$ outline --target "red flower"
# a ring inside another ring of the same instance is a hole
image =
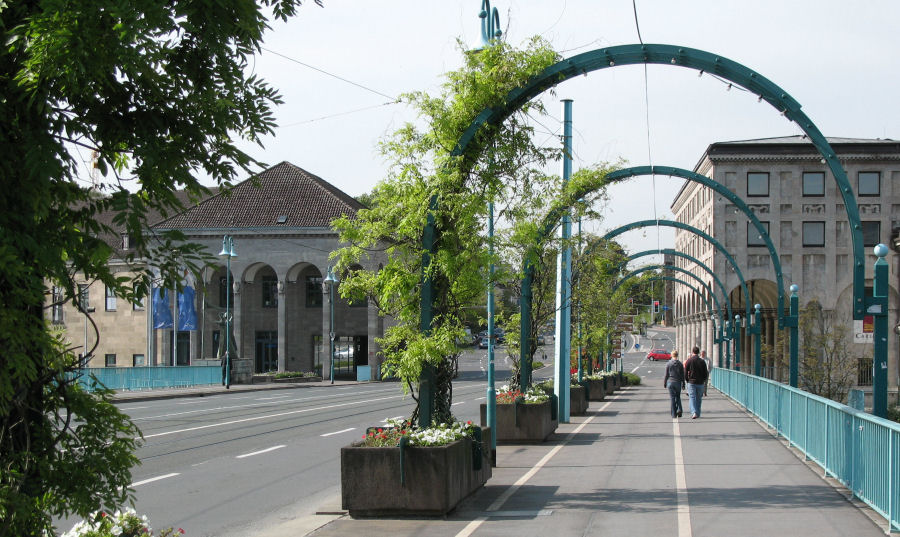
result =
[[[472,424],[471,420],[470,420],[465,423],[468,425],[472,425]]]

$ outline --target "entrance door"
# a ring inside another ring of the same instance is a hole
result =
[[[255,373],[263,373],[271,371],[276,371],[278,366],[278,344],[276,331],[256,331],[255,354]]]
[[[190,346],[191,340],[190,335],[190,331],[178,331],[178,335],[177,344],[175,365],[182,366],[190,365]],[[169,351],[171,354],[173,338],[172,337],[173,332],[169,331]],[[172,357],[170,353],[164,363],[171,364],[172,362]]]

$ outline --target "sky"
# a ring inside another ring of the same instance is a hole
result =
[[[757,71],[791,94],[826,136],[900,139],[900,2],[893,0],[836,1],[828,0],[739,1],[735,0],[492,0],[491,5],[499,10],[503,39],[518,46],[534,35],[543,36],[564,58],[608,46],[642,42],[680,45],[715,53]],[[273,25],[251,69],[279,89],[285,102],[274,111],[280,126],[261,148],[247,144],[243,149],[270,165],[288,160],[354,196],[370,191],[387,173],[377,142],[417,116],[409,106],[391,103],[402,93],[424,91],[437,95],[445,73],[463,64],[457,40],[474,45],[480,36],[480,0],[324,0],[324,9],[307,0],[293,20]],[[548,139],[561,131],[561,99],[573,99],[574,168],[622,159],[632,166],[652,164],[693,169],[710,143],[801,134],[799,128],[757,97],[690,69],[660,65],[642,66],[619,66],[567,81],[542,97],[552,118],[543,123]],[[636,220],[672,217],[670,207],[683,181],[664,177],[636,179],[612,188],[603,220],[584,227],[600,233]],[[671,228],[632,231],[619,237],[628,251],[673,247],[674,237]]]

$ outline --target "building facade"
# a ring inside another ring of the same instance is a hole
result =
[[[236,256],[230,260],[231,274],[226,278],[226,260],[204,270],[200,278],[188,274],[183,283],[195,292],[192,301],[179,303],[174,289],[135,306],[113,296],[98,283],[84,282],[93,312],[81,313],[69,304],[51,310],[51,320],[65,330],[66,336],[76,346],[84,332],[89,350],[98,334],[100,339],[89,363],[90,367],[218,364],[225,344],[224,316],[227,302],[232,319],[234,376],[239,383],[251,374],[278,371],[318,372],[328,379],[331,371],[329,337],[333,332],[335,344],[335,377],[356,379],[360,366],[367,366],[374,377],[381,363],[376,338],[384,334],[384,320],[365,299],[345,300],[335,291],[333,319],[329,288],[322,283],[332,263],[328,256],[342,246],[330,223],[341,215],[353,216],[363,205],[322,179],[285,161],[235,185],[228,193],[218,192],[179,214],[154,224],[153,230],[177,230],[215,257],[221,251],[224,234],[232,237]],[[192,309],[192,330],[174,329],[185,312]],[[175,322],[161,323],[161,309],[167,309]],[[98,325],[95,331],[88,318]]]
[[[785,137],[710,144],[693,171],[721,183],[745,202],[767,230],[779,257],[782,270],[786,309],[792,283],[799,286],[800,307],[815,298],[836,322],[847,326],[851,337],[850,354],[857,362],[856,386],[865,389],[871,386],[872,336],[861,321],[852,321],[852,257],[850,231],[844,203],[831,173],[814,146],[803,136]],[[774,266],[763,238],[740,209],[712,189],[687,180],[670,207],[677,220],[703,230],[724,245],[735,260],[747,284],[751,309],[756,303],[762,306],[761,324],[763,344],[778,347],[778,290]],[[866,256],[866,290],[871,293],[874,257],[872,249],[878,242],[890,246],[892,229],[900,227],[900,143],[890,140],[829,138],[853,189],[859,210]],[[680,286],[676,287],[675,320],[678,345],[685,348],[695,345],[712,350],[713,361],[718,364],[718,349],[714,341],[715,322],[696,293]],[[676,249],[694,256],[717,275],[727,290],[734,313],[746,318],[746,302],[737,273],[723,254],[705,240],[686,230],[676,230]],[[890,265],[889,325],[897,325],[898,254],[891,252],[887,259]],[[786,358],[771,353],[761,361],[765,376],[779,380],[786,379]],[[895,336],[889,342],[889,390],[896,394],[898,382],[898,345]],[[743,371],[755,371],[746,319],[742,320],[741,365]],[[711,274],[680,256],[675,262],[717,288]]]

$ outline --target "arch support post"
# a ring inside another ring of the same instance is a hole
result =
[[[785,319],[785,324],[789,329],[790,340],[789,349],[789,385],[794,388],[798,387],[799,377],[799,343],[798,336],[799,300],[798,293],[799,287],[795,284],[790,286],[791,291],[789,317]]]
[[[555,345],[556,355],[555,379],[554,390],[558,400],[558,416],[560,423],[569,423],[569,418],[571,334],[571,264],[572,254],[570,242],[571,236],[571,219],[567,210],[562,219],[562,223],[560,231],[562,242],[557,261],[557,290],[556,337]],[[572,100],[563,99],[563,141],[562,174],[563,185],[568,183],[571,177],[572,159]]]
[[[739,314],[734,317],[735,340],[734,361],[734,369],[737,371],[741,371],[741,329],[743,328],[741,316]]]
[[[875,247],[874,252],[877,258],[874,264],[874,279],[873,296],[867,303],[867,313],[874,315],[873,376],[873,414],[878,417],[887,418],[887,366],[888,320],[887,316],[888,296],[888,264],[885,259],[889,249],[884,244],[880,244]]]
[[[730,370],[731,366],[731,344],[733,337],[733,329],[730,321],[725,321],[725,334],[724,336],[726,340],[725,351],[725,368]]]
[[[761,335],[762,331],[761,306],[760,304],[755,304],[751,319],[751,324],[749,332],[753,335],[753,350],[754,354],[753,358],[754,364],[754,374],[758,377],[762,376],[761,349]]]

